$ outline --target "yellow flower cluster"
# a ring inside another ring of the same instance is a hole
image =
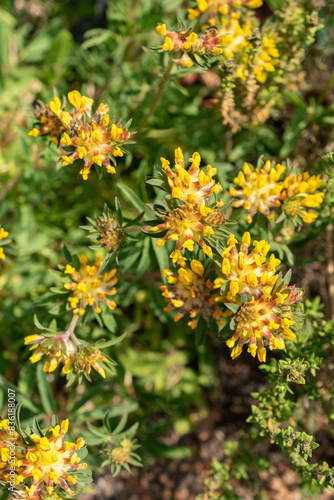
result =
[[[92,367],[104,378],[106,377],[104,365],[114,365],[115,363],[106,355],[101,352],[98,348],[91,346],[75,345],[69,338],[69,332],[61,332],[53,336],[35,335],[30,335],[25,338],[25,345],[31,345],[30,350],[36,349],[30,359],[31,363],[38,362],[44,355],[48,358],[45,362],[43,370],[50,373],[54,371],[62,362],[63,366],[62,370],[65,375],[71,374],[86,374],[90,375]]]
[[[258,211],[262,213],[270,220],[274,217],[274,213],[270,213],[270,209],[274,207],[280,207],[283,202],[282,208],[285,214],[292,218],[300,217],[304,223],[310,223],[318,216],[313,212],[309,212],[307,208],[317,208],[323,201],[324,193],[316,191],[323,184],[320,175],[316,176],[311,176],[307,173],[290,175],[286,177],[284,181],[280,181],[281,176],[285,170],[285,166],[278,164],[276,166],[268,160],[263,167],[255,169],[247,163],[244,164],[243,168],[233,180],[241,189],[230,188],[229,195],[240,199],[233,202],[234,207],[242,207],[247,210],[247,222],[251,223],[254,216]]]
[[[240,78],[245,81],[253,73],[258,82],[263,83],[267,80],[267,73],[273,73],[279,57],[279,53],[274,39],[265,35],[259,46],[255,50],[254,54],[250,57],[247,50],[244,55],[240,60],[236,74]]]
[[[3,240],[5,240],[9,234],[8,232],[4,230],[4,228],[0,226],[0,241]],[[4,253],[3,247],[1,245],[0,250],[0,260],[2,260],[6,257]]]
[[[8,419],[0,420],[0,480],[6,479],[8,481],[12,482],[12,476],[16,476],[21,477],[23,470],[21,459],[24,458],[24,454],[20,453],[19,450],[24,444],[22,437],[18,434],[14,428],[13,422]]]
[[[214,54],[218,55],[222,54],[223,50],[219,45],[222,45],[222,41],[218,34],[217,28],[211,28],[198,35],[194,32],[191,32],[181,29],[177,32],[173,31],[168,31],[165,24],[158,24],[156,30],[160,35],[165,37],[164,43],[161,48],[165,51],[173,51],[177,52],[190,53],[201,56],[208,54]]]
[[[66,332],[62,332],[51,337],[47,337],[43,335],[38,335],[36,334],[25,337],[25,345],[31,345],[30,350],[35,350],[30,359],[31,363],[36,363],[44,356],[48,357],[47,361],[45,362],[43,370],[50,373],[56,370],[60,363],[65,363],[76,355],[76,348],[72,342],[66,337]]]
[[[272,254],[267,262],[267,256],[271,246],[265,241],[253,241],[253,250],[248,254],[251,243],[250,233],[246,232],[243,236],[239,252],[236,247],[237,241],[233,235],[229,238],[228,247],[223,248],[222,257],[222,278],[217,278],[214,283],[215,288],[227,287],[221,299],[226,305],[235,304],[242,307],[233,315],[233,320],[236,325],[233,335],[227,342],[228,347],[233,347],[231,355],[233,359],[241,354],[244,343],[248,340],[250,344],[248,350],[254,357],[257,353],[259,361],[264,362],[266,358],[266,349],[263,342],[267,339],[270,349],[284,349],[284,340],[276,335],[281,334],[285,337],[291,339],[295,337],[289,328],[294,324],[292,311],[290,306],[296,302],[302,294],[294,289],[296,288],[286,286],[283,282],[276,285],[277,279],[276,268],[281,262]],[[243,294],[249,294],[249,300],[243,301]],[[236,340],[238,344],[234,347]],[[234,314],[230,311],[230,315]]]
[[[316,208],[323,202],[324,196],[324,192],[318,192],[317,189],[321,187],[322,183],[321,175],[311,176],[306,172],[306,173],[289,176],[283,181],[281,198],[283,201],[283,210],[288,216],[295,217],[299,216],[305,223],[310,223],[317,218],[317,214],[313,212],[309,212],[307,208]]]
[[[252,8],[257,8],[262,6],[262,0],[196,0],[197,6],[196,8],[188,8],[188,18],[192,20],[205,13],[209,16],[209,24],[214,25],[218,23],[217,15],[219,14],[226,15],[231,13],[231,7],[238,7],[242,5]]]
[[[76,452],[84,446],[85,442],[81,437],[77,439],[76,443],[65,441],[65,435],[68,431],[68,419],[48,430],[46,434],[51,437],[42,436],[32,433],[29,437],[34,444],[30,445],[25,444],[21,438],[16,438],[20,451],[16,448],[15,454],[16,466],[16,486],[21,498],[40,500],[46,497],[43,495],[52,495],[55,487],[57,486],[69,495],[74,495],[74,491],[68,486],[76,484],[77,475],[72,473],[86,468],[86,463],[80,463],[80,459]],[[1,448],[1,456],[0,479],[10,480],[9,471],[8,472],[11,454],[7,443]],[[8,434],[8,420],[2,420],[0,423],[0,439],[3,439],[3,433]]]
[[[116,303],[108,298],[116,293],[116,288],[113,286],[117,283],[116,272],[116,268],[102,275],[99,272],[102,262],[100,257],[96,258],[94,265],[87,265],[88,259],[88,255],[82,254],[80,258],[80,268],[78,272],[73,266],[67,264],[64,273],[71,276],[72,282],[64,284],[64,289],[75,292],[68,299],[74,314],[83,315],[88,304],[93,307],[97,313],[101,313],[100,302],[105,303],[109,309],[115,309]]]
[[[222,38],[223,46],[223,56],[227,59],[234,59],[235,55],[240,53],[246,48],[248,44],[247,37],[252,33],[250,21],[246,22],[244,27],[242,28],[239,22],[240,14],[238,13],[234,13],[229,16],[222,17],[221,22],[221,28],[219,33]]]
[[[191,320],[188,324],[192,329],[196,328],[200,317],[209,322],[211,317],[215,318],[218,325],[222,325],[221,316],[222,312],[216,305],[215,291],[212,281],[204,278],[204,268],[201,262],[193,259],[190,263],[191,270],[185,265],[179,268],[177,275],[168,269],[164,270],[163,274],[167,279],[170,286],[164,285],[160,287],[165,300],[169,305],[163,309],[167,312],[178,308],[179,310],[173,319],[176,321],[180,320],[185,314],[189,313]]]
[[[276,268],[281,262],[272,253],[267,263],[267,255],[270,249],[270,245],[265,240],[253,241],[253,250],[248,254],[251,244],[251,240],[249,232],[245,232],[242,238],[242,241],[239,252],[236,246],[238,242],[232,234],[227,242],[228,246],[222,249],[222,271],[223,277],[215,280],[215,287],[219,288],[227,283],[228,287],[223,298],[223,302],[241,304],[241,298],[244,293],[248,293],[253,297],[258,298],[262,296],[269,298],[277,279]]]
[[[260,84],[265,82],[267,78],[267,73],[274,73],[279,55],[275,40],[268,35],[264,35],[253,50],[250,36],[254,34],[255,23],[258,23],[253,17],[242,25],[240,23],[240,12],[234,12],[232,8],[242,6],[242,5],[253,8],[259,8],[262,4],[262,0],[241,1],[205,0],[198,0],[196,9],[188,9],[189,18],[194,19],[205,12],[209,17],[209,26],[218,25],[218,30],[217,37],[219,40],[219,44],[223,46],[222,50],[218,52],[226,59],[234,59],[237,54],[236,76],[245,82],[252,74]]]
[[[105,370],[103,367],[103,363],[111,365],[115,364],[109,357],[104,354],[97,348],[93,346],[80,346],[77,351],[75,357],[69,358],[66,362],[63,368],[63,372],[66,374],[72,373],[82,374],[86,373],[90,375],[92,368],[104,378],[106,377]]]
[[[65,110],[58,96],[55,96],[53,100],[48,103],[50,104],[45,106],[39,105],[34,112],[37,127],[36,125],[28,134],[30,136],[37,137],[38,135],[47,137],[48,135],[51,142],[58,145],[62,135],[67,129],[71,125],[72,119],[71,115]]]
[[[109,452],[110,454],[111,461],[115,464],[123,465],[124,463],[128,463],[130,459],[129,454],[129,453],[133,447],[133,444],[129,439],[125,438],[120,443],[120,445]]]
[[[169,161],[164,158],[161,158],[162,167],[166,173],[169,186],[170,186],[172,198],[178,198],[191,207],[206,200],[213,194],[217,194],[222,191],[221,185],[214,180],[212,176],[216,175],[217,169],[208,164],[205,171],[200,169],[201,157],[196,151],[189,160],[190,166],[186,171],[183,154],[181,148],[175,149],[175,159],[174,164],[175,172],[171,169]]]
[[[225,224],[224,217],[220,212],[221,202],[214,203],[209,207],[208,200],[214,194],[218,194],[222,189],[219,183],[215,183],[212,178],[217,171],[208,164],[206,172],[199,168],[201,157],[196,151],[189,160],[191,167],[186,171],[182,150],[178,147],[175,151],[175,172],[170,168],[170,164],[166,159],[161,158],[162,166],[166,173],[167,181],[170,187],[172,198],[178,199],[183,203],[161,218],[164,222],[150,228],[150,232],[167,231],[163,238],[158,240],[156,247],[161,247],[169,240],[176,241],[176,249],[171,255],[172,261],[181,264],[185,261],[181,254],[183,248],[193,252],[195,243],[198,244],[207,255],[212,255],[212,247],[205,241],[210,239],[220,227]]]
[[[244,207],[247,211],[247,222],[251,223],[253,217],[257,211],[261,212],[270,220],[275,216],[269,212],[271,207],[279,207],[281,204],[280,200],[281,192],[283,188],[282,183],[278,182],[282,174],[285,170],[285,166],[278,164],[275,166],[268,160],[261,169],[253,169],[248,163],[244,163],[242,171],[239,171],[238,176],[234,178],[234,183],[240,186],[240,190],[231,187],[229,191],[230,196],[241,198],[233,203],[233,207]]]
[[[71,113],[65,111],[60,100],[57,96],[45,108],[38,108],[35,113],[36,118],[39,123],[39,128],[33,128],[28,134],[34,136],[40,135],[45,136],[51,135],[50,141],[61,145],[61,155],[63,167],[72,164],[77,160],[82,164],[81,174],[84,180],[88,178],[92,165],[104,166],[109,173],[115,173],[116,157],[123,156],[125,151],[121,148],[130,139],[130,131],[120,123],[113,123],[110,119],[108,106],[104,104],[99,105],[96,111],[92,116],[92,107],[94,100],[82,95],[76,90],[68,93],[68,99],[74,108]]]
[[[294,318],[294,314],[291,307],[301,296],[303,292],[297,292],[294,287],[282,287],[278,293],[274,292],[272,296],[265,296],[264,294],[257,299],[253,296],[250,302],[243,304],[235,316],[236,328],[231,338],[226,343],[228,347],[232,348],[231,356],[233,360],[240,355],[244,344],[248,341],[248,351],[254,357],[257,355],[260,362],[266,362],[266,345],[272,350],[285,348],[284,340],[281,335],[286,338],[292,340],[296,337],[290,328],[295,324]]]

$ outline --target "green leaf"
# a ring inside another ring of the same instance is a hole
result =
[[[42,363],[37,363],[36,376],[37,384],[41,400],[41,403],[45,413],[50,414],[54,413],[55,410],[50,388],[50,384],[46,381],[46,375],[43,370],[43,366]]]
[[[290,281],[292,273],[292,272],[291,268],[286,274],[284,278],[283,279],[284,284],[288,285]]]
[[[73,265],[73,262],[72,257],[67,247],[63,241],[62,246],[62,252],[64,256],[64,257],[69,264]]]
[[[136,218],[131,220],[126,223],[123,227],[126,228],[130,227],[138,223],[142,218],[143,217],[145,212],[141,212]]]
[[[249,293],[246,292],[242,294],[241,299],[241,303],[244,304],[251,301],[252,297]]]
[[[81,450],[76,451],[76,455],[82,460],[87,456],[88,452],[87,448],[85,447],[83,448],[79,449]]]
[[[128,414],[125,413],[122,417],[120,421],[116,427],[112,432],[113,436],[116,436],[122,432],[126,425],[128,418]]]
[[[239,309],[239,305],[231,303],[225,303],[225,306],[229,309],[234,313],[236,313]]]
[[[84,475],[80,473],[78,473],[79,471],[75,474],[77,474],[76,482],[79,483],[91,483],[92,481],[92,476],[88,475]]]
[[[101,317],[105,326],[111,333],[115,333],[117,331],[118,327],[114,317],[110,312],[106,312],[101,314]]]
[[[112,256],[113,252],[114,251],[111,251],[107,253],[103,261],[99,270],[99,273],[102,274],[104,272],[108,265]]]
[[[118,221],[120,226],[122,226],[123,222],[123,219],[121,207],[119,201],[117,197],[115,197],[115,206],[117,214]]]
[[[196,329],[196,345],[199,346],[203,344],[206,335],[207,327],[207,323],[202,316],[201,316],[198,321],[198,323]]]
[[[287,216],[285,212],[283,210],[281,214],[276,221],[276,224],[282,222]]]
[[[118,185],[117,183],[117,188],[120,193],[127,202],[132,206],[141,212],[146,211],[147,207],[145,205],[140,199],[136,193],[130,188],[124,184],[120,183]]]
[[[127,333],[126,331],[124,334],[116,338],[109,341],[105,341],[101,340],[95,344],[93,346],[102,349],[116,344],[120,342],[126,337]]]

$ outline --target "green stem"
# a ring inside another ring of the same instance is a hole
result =
[[[157,90],[156,94],[149,110],[146,116],[138,128],[137,131],[139,133],[144,129],[150,118],[153,114],[155,111],[160,99],[164,86],[168,79],[174,64],[174,61],[170,60],[169,64],[161,77]]]

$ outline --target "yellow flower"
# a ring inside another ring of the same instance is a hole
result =
[[[115,309],[116,303],[108,298],[116,294],[116,290],[115,286],[118,280],[115,276],[116,268],[104,274],[100,274],[99,270],[103,261],[99,256],[95,261],[94,265],[87,265],[88,260],[88,256],[82,254],[80,258],[80,267],[79,271],[73,270],[72,266],[66,265],[65,274],[70,274],[72,281],[64,284],[64,288],[74,292],[68,299],[74,314],[82,316],[85,312],[87,305],[93,306],[96,312],[101,312],[100,303],[105,303],[109,309]]]
[[[21,452],[17,451],[24,445],[23,439],[15,429],[13,422],[8,419],[0,419],[0,480],[10,482],[10,475],[11,467],[15,467],[16,480],[21,477],[22,472],[24,471],[21,460],[25,457]]]
[[[227,286],[226,294],[222,299],[223,302],[241,304],[241,297],[244,293],[248,293],[253,297],[258,298],[262,295],[269,297],[277,279],[276,271],[276,267],[280,264],[280,260],[275,258],[272,253],[268,263],[266,257],[270,249],[270,245],[263,240],[259,241],[253,240],[253,250],[248,254],[251,243],[250,235],[247,231],[243,236],[239,252],[236,246],[237,241],[232,234],[228,242],[228,247],[223,248],[222,255],[222,271],[223,277],[215,280],[214,285],[216,289],[226,284]]]
[[[169,240],[176,241],[175,251],[171,255],[172,261],[182,265],[182,248],[192,252],[198,244],[206,255],[212,256],[212,246],[215,245],[215,240],[223,235],[224,231],[221,227],[225,225],[224,214],[219,211],[223,204],[221,200],[217,202],[213,196],[222,191],[220,184],[215,182],[213,178],[217,170],[210,165],[206,166],[206,172],[199,168],[201,160],[199,153],[195,152],[189,160],[191,165],[187,170],[181,148],[176,148],[175,153],[175,170],[170,167],[170,162],[164,158],[161,158],[162,168],[159,172],[165,185],[169,185],[172,200],[168,202],[170,210],[165,209],[165,216],[162,211],[156,213],[158,219],[163,221],[155,226],[148,228],[151,232],[167,231],[165,235],[157,241],[156,248],[162,247]],[[174,200],[180,200],[180,203],[175,203]]]
[[[128,129],[121,124],[111,123],[109,115],[107,113],[108,107],[102,104],[98,108],[95,114],[91,117],[91,108],[93,100],[81,95],[78,91],[73,91],[68,94],[68,98],[75,108],[74,117],[75,117],[77,126],[66,132],[60,141],[64,148],[71,147],[70,154],[64,155],[65,149],[62,150],[61,156],[63,160],[63,166],[67,166],[77,160],[81,160],[83,165],[80,172],[84,180],[87,180],[91,167],[94,164],[100,167],[104,166],[109,173],[116,173],[115,168],[111,165],[110,160],[114,161],[114,158],[118,156],[124,156],[120,148],[130,137]],[[85,119],[85,112],[88,117],[88,123]]]
[[[220,49],[221,41],[216,28],[211,28],[198,35],[194,32],[189,33],[182,28],[178,30],[178,32],[166,30],[166,24],[158,24],[156,30],[160,35],[165,37],[164,42],[162,46],[162,50],[167,51],[173,51],[193,54],[202,56],[206,54],[215,54],[220,55],[224,49]]]
[[[317,218],[317,214],[308,211],[307,208],[317,208],[323,201],[324,193],[316,190],[322,186],[322,180],[320,175],[316,176],[311,176],[306,172],[304,173],[291,175],[286,178],[283,183],[282,200],[284,200],[283,207],[284,212],[291,218],[296,218],[300,217],[305,223],[310,223]]]
[[[205,242],[206,239],[215,234],[215,230],[219,232],[219,227],[225,225],[224,216],[218,209],[211,210],[203,204],[199,204],[193,208],[187,205],[183,205],[171,211],[169,214],[162,217],[164,222],[155,226],[150,228],[150,232],[168,230],[164,237],[158,240],[156,247],[158,248],[164,245],[169,239],[176,242],[175,255],[181,256],[181,252],[183,248],[193,252],[195,243],[199,245],[204,252],[208,255],[212,255],[212,247]]]
[[[68,99],[70,103],[74,106],[76,110],[80,110],[82,112],[90,113],[94,100],[85,96],[81,95],[79,91],[75,90],[73,91],[68,93]]]
[[[221,24],[221,28],[219,32],[219,36],[221,37],[221,42],[223,46],[223,51],[222,53],[226,59],[234,59],[235,55],[241,52],[248,44],[247,38],[251,33],[251,28],[249,20],[246,22],[244,27],[242,28],[239,22],[239,14],[230,14],[232,15],[222,17]]]
[[[39,135],[39,131],[35,126],[33,129],[29,131],[28,135],[31,136],[35,137]]]
[[[44,368],[44,372],[54,372],[60,363],[65,363],[75,355],[76,349],[74,345],[66,336],[66,332],[61,332],[51,337],[47,337],[43,335],[32,335],[25,337],[25,345],[31,345],[30,350],[34,350],[34,352],[30,358],[31,363],[35,363],[42,359],[43,355],[49,358],[45,361]]]
[[[55,486],[59,486],[70,495],[74,494],[68,483],[72,484],[76,484],[76,476],[71,474],[72,472],[86,468],[86,464],[80,463],[80,459],[76,453],[84,444],[83,438],[79,438],[77,444],[65,441],[65,435],[68,430],[68,420],[64,420],[61,424],[50,429],[47,433],[50,437],[42,437],[36,434],[31,434],[30,438],[35,444],[24,449],[24,457],[21,462],[24,469],[22,475],[24,480],[32,479],[32,485],[26,490],[34,493],[37,489],[42,493],[51,495]]]
[[[108,356],[104,354],[97,348],[93,346],[80,346],[74,359],[67,362],[63,368],[63,372],[67,374],[71,372],[79,374],[87,373],[89,375],[93,367],[104,379],[106,376],[105,371],[103,367],[105,362],[113,372],[112,365],[116,364]]]
[[[192,165],[186,171],[182,150],[178,147],[175,151],[175,171],[172,170],[167,159],[161,158],[162,167],[166,173],[167,179],[171,192],[172,198],[178,198],[190,206],[195,205],[209,199],[212,194],[217,194],[222,191],[221,185],[214,180],[212,176],[216,175],[217,169],[212,167],[211,165],[207,165],[206,172],[199,168],[201,160],[199,153],[195,152],[189,160]]]
[[[243,304],[237,313],[233,316],[233,320],[236,325],[233,335],[226,343],[228,347],[232,348],[231,354],[232,360],[240,355],[244,344],[248,343],[248,352],[254,357],[257,355],[260,362],[266,362],[266,345],[270,349],[284,349],[285,345],[284,338],[292,340],[296,337],[291,328],[295,324],[292,306],[296,303],[303,292],[297,292],[294,286],[290,287],[284,286],[280,288],[282,293],[275,293],[272,297],[263,295],[258,298],[252,297],[251,301]]]
[[[41,136],[49,136],[51,142],[57,144],[58,144],[62,134],[71,126],[71,119],[62,108],[61,100],[56,96],[53,101],[50,101],[49,105],[44,106],[38,105],[34,112],[37,125],[27,134],[34,137]]]
[[[68,93],[68,99],[75,109],[70,112],[65,111],[60,100],[57,96],[44,108],[38,107],[35,112],[35,116],[38,123],[28,134],[32,136],[50,136],[50,141],[56,144],[61,144],[60,156],[63,161],[62,166],[68,166],[76,160],[82,160],[82,166],[80,173],[85,181],[88,177],[92,165],[103,166],[110,173],[115,173],[115,169],[111,162],[115,165],[115,158],[123,156],[124,152],[120,148],[131,138],[128,129],[121,124],[111,123],[108,113],[109,107],[103,104],[99,105],[97,111],[92,116],[93,99],[83,95],[79,91],[75,90]]]
[[[172,51],[174,47],[172,39],[170,37],[166,36],[165,41],[162,47],[163,50],[166,51]]]
[[[275,166],[268,160],[261,169],[257,168],[255,169],[247,163],[244,164],[242,169],[234,179],[234,181],[241,189],[230,188],[229,193],[232,197],[240,198],[233,203],[233,207],[242,207],[247,210],[247,222],[251,224],[253,216],[259,211],[264,214],[270,221],[274,216],[270,212],[270,208],[281,206],[280,198],[283,187],[283,183],[278,181],[285,170],[285,166],[278,164]]]
[[[267,73],[271,73],[275,71],[275,66],[277,63],[279,57],[279,53],[277,49],[275,40],[265,35],[258,50],[256,51],[254,59],[252,62],[252,66],[254,67],[253,72],[256,78],[260,83],[264,83],[267,78]]]
[[[178,270],[178,275],[168,269],[164,270],[163,274],[167,279],[169,285],[164,285],[159,288],[164,292],[162,294],[169,305],[163,309],[167,312],[175,309],[179,309],[174,319],[176,321],[180,320],[183,316],[189,313],[191,320],[187,323],[192,329],[196,328],[200,317],[207,321],[211,318],[215,318],[217,324],[222,325],[221,317],[222,313],[217,306],[215,297],[216,293],[213,287],[213,284],[209,278],[205,280],[204,273],[204,268],[201,262],[193,259],[190,263],[190,269],[185,265]]]

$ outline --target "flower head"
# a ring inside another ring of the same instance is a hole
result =
[[[193,252],[195,244],[199,245],[205,254],[212,256],[212,247],[207,243],[209,238],[215,234],[215,230],[219,230],[219,227],[225,225],[224,217],[217,208],[213,210],[201,203],[197,207],[191,208],[187,205],[183,205],[171,211],[169,214],[162,217],[164,222],[155,226],[150,228],[150,231],[162,231],[167,230],[166,234],[156,243],[157,248],[161,247],[169,240],[176,241],[175,251],[170,255],[174,262],[180,263],[181,253],[182,248]]]
[[[239,21],[240,15],[239,13],[234,13],[230,15],[222,17],[221,28],[219,34],[222,40],[223,44],[223,50],[222,55],[227,59],[234,59],[235,55],[243,51],[247,46],[249,42],[247,38],[251,33],[251,26],[249,20],[245,23],[244,27],[241,26]]]
[[[267,80],[267,73],[273,73],[277,64],[279,56],[279,53],[274,39],[268,36],[264,36],[258,50],[256,50],[254,60],[252,63],[253,67],[254,67],[253,72],[258,82],[263,83]]]
[[[85,181],[88,178],[92,165],[104,166],[109,173],[115,173],[116,158],[124,155],[123,145],[130,139],[130,133],[127,127],[110,119],[108,106],[100,104],[92,116],[93,99],[83,95],[79,91],[75,90],[68,93],[68,100],[74,108],[70,112],[66,111],[57,95],[46,107],[39,106],[35,112],[35,116],[38,123],[28,134],[32,136],[50,136],[50,141],[61,145],[61,155],[63,167],[72,164],[78,159],[82,166],[80,173]]]
[[[5,419],[0,421],[0,480],[7,479],[9,478],[9,474],[11,470],[11,466],[15,468],[16,475],[19,479],[23,471],[21,460],[24,456],[21,452],[18,451],[24,444],[21,436],[16,431],[12,421]]]
[[[96,239],[99,241],[100,245],[108,251],[116,251],[120,249],[124,243],[125,235],[124,229],[120,225],[117,215],[111,212],[109,208],[105,205],[105,209],[102,215],[96,215],[95,220],[87,218],[94,226],[83,226],[84,229],[88,229],[92,233],[97,233]]]
[[[204,268],[200,261],[192,260],[190,263],[191,270],[185,264],[179,269],[177,275],[168,269],[163,271],[163,275],[167,278],[169,285],[164,285],[160,287],[166,302],[168,302],[168,306],[163,309],[167,312],[178,308],[178,312],[174,318],[175,322],[179,320],[189,312],[191,320],[188,324],[192,329],[196,328],[198,321],[202,316],[204,320],[208,321],[214,317],[218,325],[222,324],[221,318],[222,313],[217,306],[215,296],[216,293],[211,280],[204,277]]]
[[[210,198],[211,194],[217,194],[222,191],[221,185],[214,180],[212,176],[216,175],[217,169],[208,164],[205,171],[199,168],[201,160],[199,153],[195,152],[189,160],[192,165],[186,170],[182,149],[178,148],[175,151],[175,171],[170,167],[170,163],[166,159],[161,158],[162,167],[165,171],[167,176],[167,180],[171,190],[172,198],[176,198],[191,206],[196,205]]]
[[[53,143],[58,144],[62,135],[69,127],[72,123],[73,119],[65,109],[58,96],[55,96],[53,100],[47,105],[40,103],[36,108],[34,112],[35,120],[37,122],[35,127],[27,134],[34,137],[39,136],[49,136],[49,140]]]
[[[167,231],[157,243],[157,248],[161,247],[169,240],[176,241],[175,251],[170,255],[174,262],[181,264],[184,260],[181,254],[182,248],[193,252],[195,243],[208,255],[212,256],[212,248],[215,244],[215,239],[221,237],[222,228],[225,224],[224,214],[219,211],[223,204],[222,200],[217,202],[213,195],[218,195],[222,190],[222,186],[212,178],[216,173],[216,169],[207,164],[206,172],[199,168],[201,157],[196,151],[189,160],[191,166],[186,170],[182,150],[178,147],[175,151],[175,170],[171,168],[168,160],[161,158],[162,169],[158,170],[164,182],[165,190],[169,188],[171,196],[166,197],[166,201],[171,210],[157,210],[156,215],[162,222],[148,228],[152,232]]]
[[[216,28],[209,28],[198,35],[190,30],[187,31],[182,28],[177,31],[168,31],[165,24],[159,25],[156,27],[156,31],[161,35],[165,37],[164,43],[162,46],[162,50],[167,51],[173,51],[179,53],[179,57],[181,58],[183,53],[191,54],[195,56],[204,56],[208,54],[214,54],[218,55],[222,53],[222,49],[220,46],[222,44]]]
[[[266,362],[266,345],[270,349],[284,349],[285,345],[284,338],[293,340],[296,336],[290,328],[295,324],[293,306],[303,293],[297,292],[294,286],[290,287],[281,284],[271,296],[265,296],[264,294],[258,298],[252,297],[251,301],[244,303],[233,318],[235,321],[236,326],[232,337],[226,342],[228,347],[232,348],[231,357],[234,359],[241,354],[243,346],[247,341],[248,346],[248,350],[254,358],[257,353],[259,361]]]
[[[24,483],[28,480],[32,480],[31,486],[25,488],[24,491],[31,499],[39,491],[44,494],[52,494],[55,487],[58,486],[68,494],[73,495],[74,493],[70,486],[76,484],[77,475],[73,475],[73,472],[87,468],[85,463],[80,463],[80,459],[76,452],[84,446],[84,441],[81,437],[74,443],[65,441],[65,435],[68,431],[68,420],[64,420],[61,425],[57,425],[46,433],[49,437],[31,434],[30,439],[34,444],[24,449],[24,457],[21,461],[23,471],[20,476],[20,482]]]
[[[101,313],[100,303],[105,303],[109,309],[114,309],[117,304],[108,297],[116,294],[116,289],[114,285],[117,283],[116,272],[116,268],[102,275],[99,271],[103,260],[100,257],[96,258],[94,265],[88,265],[88,256],[82,254],[80,258],[80,267],[78,271],[75,268],[68,264],[65,269],[65,274],[70,276],[72,281],[63,285],[65,289],[74,292],[68,299],[74,314],[83,315],[87,306],[93,306],[97,313]]]
[[[283,184],[279,180],[282,174],[285,170],[285,166],[278,164],[275,166],[268,160],[261,169],[252,167],[247,163],[244,164],[242,169],[234,179],[234,181],[241,189],[230,188],[229,195],[240,199],[233,203],[233,207],[242,207],[247,210],[247,222],[251,224],[253,216],[259,211],[263,214],[270,220],[275,216],[269,212],[271,207],[279,207],[281,204],[280,200]]]
[[[80,173],[85,181],[87,179],[93,164],[100,167],[104,166],[108,173],[115,173],[115,158],[123,156],[125,152],[120,148],[127,142],[130,137],[130,131],[120,123],[112,123],[109,116],[106,112],[109,108],[102,105],[86,124],[84,113],[82,113],[77,121],[77,126],[64,133],[60,142],[63,147],[63,152],[62,157],[64,166],[71,164],[77,160],[81,160],[82,166]]]
[[[72,372],[75,374],[90,374],[93,367],[104,379],[106,376],[104,367],[104,363],[111,365],[117,364],[97,348],[93,346],[79,346],[77,351],[75,357],[68,359],[63,368],[63,371],[66,375]],[[111,369],[111,366],[107,366]]]
[[[53,372],[58,367],[60,363],[66,363],[74,357],[76,352],[76,348],[71,341],[67,337],[65,332],[61,332],[53,336],[38,335],[36,334],[25,337],[25,345],[31,345],[30,350],[35,350],[29,360],[33,363],[38,362],[43,356],[47,356],[48,358],[45,363],[43,368],[45,372]]]
[[[283,190],[281,195],[281,199],[284,200],[283,205],[283,211],[290,217],[295,219],[299,217],[306,223],[310,223],[317,218],[317,214],[311,211],[308,211],[308,208],[317,208],[323,201],[324,193],[317,190],[322,185],[322,181],[320,175],[316,176],[311,176],[306,172],[302,174],[289,175],[283,182]]]
[[[259,241],[253,240],[253,250],[249,253],[251,242],[250,234],[247,231],[243,236],[239,252],[236,246],[237,242],[235,237],[231,235],[228,241],[228,247],[225,247],[222,252],[222,271],[223,277],[215,279],[215,287],[217,288],[227,284],[226,294],[223,298],[223,302],[241,304],[241,298],[244,293],[250,294],[256,300],[262,296],[269,298],[277,279],[276,268],[281,262],[272,253],[267,263],[267,255],[270,249],[270,245],[264,240]]]

